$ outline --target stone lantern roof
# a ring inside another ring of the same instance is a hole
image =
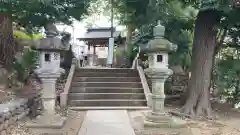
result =
[[[177,45],[175,45],[166,39],[164,38],[165,28],[165,27],[161,25],[160,21],[159,21],[157,26],[155,26],[153,32],[154,38],[148,42],[147,46],[143,49],[144,51],[145,52],[150,53],[161,52],[159,51],[168,52],[173,51],[177,49]]]
[[[69,42],[67,43],[63,41],[58,37],[56,36],[59,34],[57,29],[55,25],[53,24],[48,24],[47,26],[46,24],[45,31],[46,37],[42,39],[40,39],[38,43],[35,45],[35,49],[39,50],[54,51],[61,51],[68,50],[70,46]]]

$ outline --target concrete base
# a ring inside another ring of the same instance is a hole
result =
[[[135,131],[136,135],[194,135],[191,130],[190,128],[143,128],[145,129]]]
[[[26,127],[31,128],[46,128],[57,129],[61,129],[64,125],[66,121],[67,118],[65,117],[63,117],[57,114],[53,115],[54,114],[46,114],[38,116],[35,120],[29,121],[31,122],[26,123]]]
[[[187,126],[183,128],[171,128],[167,127],[167,128],[162,127],[162,125],[152,122],[150,122],[146,120],[146,116],[148,115],[146,111],[133,111],[128,113],[131,119],[132,127],[134,128],[135,132],[136,135],[193,135],[191,129]],[[171,118],[173,117],[168,116]]]
[[[145,114],[144,127],[149,128],[185,128],[186,126],[186,122],[184,120],[172,117],[166,114],[157,114],[150,112],[149,112]]]

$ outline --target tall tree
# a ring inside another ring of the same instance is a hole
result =
[[[192,54],[192,66],[191,64],[192,73],[189,85],[189,93],[188,98],[183,108],[183,112],[192,116],[200,116],[198,115],[210,116],[211,114],[210,91],[209,91],[211,79],[211,74],[213,62],[216,50],[219,45],[218,34],[221,30],[227,26],[230,27],[232,26],[228,26],[229,20],[233,16],[232,12],[238,10],[234,5],[233,1],[223,0],[203,0],[199,1],[191,1],[194,3],[185,2],[185,4],[192,4],[199,9],[195,24],[194,36]],[[234,19],[234,23],[238,23],[240,22]],[[225,27],[218,27],[223,26]]]
[[[147,11],[146,13],[149,3],[149,1],[145,0],[137,0],[133,1],[127,0],[117,0],[119,1],[114,1],[113,5],[116,10],[118,15],[117,16],[120,21],[120,24],[122,24],[126,26],[127,30],[127,34],[126,41],[129,45],[132,39],[134,30],[138,28],[142,25],[146,23],[148,19],[147,16]]]
[[[172,1],[164,0],[166,1],[158,1],[159,15],[157,18],[161,19],[166,27],[167,32],[165,36],[170,39],[172,35],[168,33],[172,33],[176,32],[175,25],[180,24],[181,29],[189,29],[194,32],[193,47],[192,51],[191,70],[192,74],[189,85],[189,89],[188,98],[183,108],[183,112],[190,115],[210,115],[211,113],[210,94],[209,90],[211,78],[211,74],[213,62],[213,58],[216,53],[216,49],[219,44],[218,35],[224,35],[220,34],[223,28],[233,26],[228,26],[229,22],[239,23],[239,19],[232,19],[236,17],[236,12],[239,13],[238,4],[232,3],[236,0],[228,1],[230,0],[191,0],[193,1],[185,0],[180,0],[183,4],[183,8],[190,6],[198,10],[199,10],[194,23],[194,19],[187,19],[187,21],[182,21],[184,20],[181,16],[181,10],[174,12],[168,9],[179,9],[181,8],[176,8],[177,4],[173,5],[174,7],[172,8],[169,6]],[[146,43],[146,40],[143,40],[144,36],[140,36],[139,41]],[[191,25],[185,25],[181,22],[186,22]],[[143,25],[150,25],[148,23]],[[195,27],[195,29],[191,29]]]
[[[15,22],[24,27],[33,30],[32,28],[38,27],[42,27],[44,25],[48,22],[61,22],[69,24],[74,18],[78,20],[81,19],[82,15],[88,10],[86,10],[91,0],[60,0],[56,1],[40,0],[17,0],[13,1],[0,1],[0,26],[1,30],[0,35],[0,64],[10,70],[12,64],[14,60],[14,55],[19,49],[14,39],[13,35],[12,22]]]
[[[196,107],[196,114],[199,115],[203,113],[204,112],[208,115],[210,115],[210,109],[211,107],[209,98],[210,98],[209,92],[209,88],[211,79],[212,64],[214,55],[214,51],[217,44],[216,40],[217,36],[217,30],[215,29],[216,25],[220,22],[220,16],[218,11],[214,10],[205,10],[199,12],[197,17],[195,29],[193,45],[192,54],[192,72],[190,81],[189,86],[189,96],[184,107],[184,112],[193,115],[195,114],[194,110]]]

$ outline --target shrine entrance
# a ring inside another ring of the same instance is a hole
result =
[[[84,41],[85,43],[88,47],[88,55],[87,53],[88,58],[87,62],[87,66],[99,66],[106,67],[107,65],[107,60],[109,48],[109,39],[111,36],[111,27],[108,27],[104,28],[89,28],[85,34],[84,37],[78,38],[79,41]],[[114,50],[115,47],[124,47],[125,42],[125,38],[121,36],[121,32],[120,31],[116,31],[116,28],[113,28],[114,48],[109,50]],[[113,68],[115,64],[114,59],[113,57],[109,58],[113,60]],[[110,53],[112,53],[111,51]],[[93,53],[90,53],[91,52]]]

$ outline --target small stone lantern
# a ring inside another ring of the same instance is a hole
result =
[[[237,8],[239,8],[240,6],[240,0],[233,0],[233,6]]]
[[[146,114],[146,119],[145,126],[154,126],[158,125],[161,127],[165,125],[169,125],[168,117],[165,112],[164,109],[164,102],[165,98],[164,89],[164,84],[167,78],[172,74],[172,70],[168,68],[168,52],[172,51],[177,49],[177,46],[172,44],[172,43],[165,39],[164,40],[165,27],[161,25],[159,20],[158,24],[154,29],[154,39],[150,40],[147,46],[143,51],[148,54],[149,68],[145,69],[145,72],[152,82],[152,96],[151,94],[152,102],[152,110],[151,112]]]
[[[38,75],[42,82],[43,89],[42,92],[42,99],[44,108],[44,112],[43,115],[39,116],[35,121],[27,124],[28,127],[53,128],[58,128],[62,127],[64,123],[66,118],[60,116],[56,114],[55,113],[56,91],[55,84],[56,86],[56,81],[64,71],[65,70],[60,68],[60,51],[68,50],[69,46],[64,44],[61,39],[57,37],[58,34],[56,26],[52,24],[50,24],[45,27],[46,32],[46,38],[42,39],[35,45],[35,49],[39,51],[40,54],[39,59],[39,68],[35,71]]]

